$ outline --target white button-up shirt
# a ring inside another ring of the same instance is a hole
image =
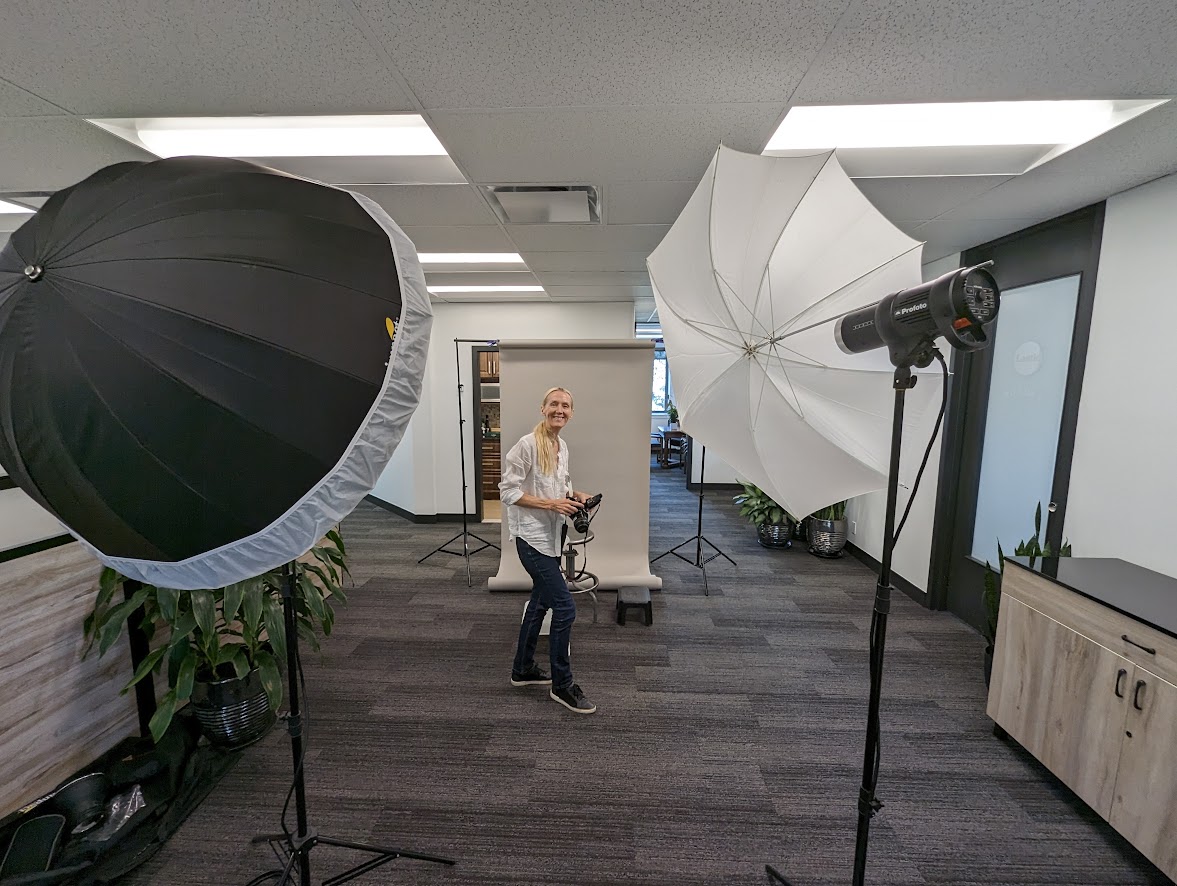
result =
[[[554,557],[560,555],[561,529],[565,517],[557,511],[523,507],[516,504],[524,494],[546,499],[563,499],[572,491],[569,470],[569,450],[564,440],[558,438],[559,447],[555,475],[544,475],[539,470],[537,446],[534,433],[528,433],[517,442],[505,456],[500,484],[500,498],[507,511],[510,539],[521,538],[540,553]]]

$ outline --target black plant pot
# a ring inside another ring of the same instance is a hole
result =
[[[813,517],[809,517],[807,521],[808,525],[807,531],[809,546],[809,552],[817,556],[827,558],[838,558],[843,556],[843,549],[847,541],[847,523],[846,519],[824,520]]]
[[[757,542],[766,548],[785,549],[792,547],[792,526],[788,523],[783,524],[758,524],[757,529]]]
[[[274,713],[270,709],[259,671],[253,669],[245,677],[225,679],[213,682],[196,682],[193,687],[192,705],[203,732],[213,744],[227,748],[241,747],[262,737],[274,722]]]

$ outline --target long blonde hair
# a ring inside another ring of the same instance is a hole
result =
[[[544,419],[539,422],[532,431],[536,442],[539,471],[545,475],[554,475],[557,466],[559,442],[558,436],[550,432]],[[573,402],[573,394],[567,389],[559,386],[550,388],[546,391],[541,402],[541,409],[546,406],[551,395],[558,391],[568,394],[570,406]]]

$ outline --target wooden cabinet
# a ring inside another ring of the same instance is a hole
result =
[[[987,714],[1169,876],[1177,880],[1177,686],[1173,682],[1177,665],[1177,639],[1010,563],[1005,570]]]

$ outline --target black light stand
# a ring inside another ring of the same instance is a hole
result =
[[[294,787],[297,831],[293,834],[288,833],[254,836],[252,843],[269,843],[276,849],[280,845],[286,853],[287,863],[277,882],[279,886],[293,882],[294,871],[297,867],[300,886],[311,886],[310,851],[317,845],[331,846],[371,853],[374,857],[344,872],[322,881],[322,886],[334,886],[354,879],[396,858],[406,858],[453,866],[456,862],[449,859],[319,835],[308,827],[305,790],[302,727],[299,693],[298,633],[294,605],[295,570],[288,564],[284,577],[282,594],[284,618],[289,702],[287,728],[290,736],[294,770]]]
[[[668,555],[672,555],[702,570],[705,595],[709,595],[709,589],[706,565],[721,556],[729,561],[733,566],[737,565],[735,561],[709,540],[702,535],[702,519],[704,495],[705,465],[706,449],[703,445],[701,457],[700,481],[697,524],[697,534],[653,559],[652,563]],[[696,548],[695,557],[693,561],[678,553],[678,549],[689,544],[694,541]],[[704,542],[716,552],[704,558],[702,547]]]
[[[494,345],[498,340],[487,341],[483,340],[454,339],[458,387],[459,436],[461,457],[462,495],[461,503],[462,519],[462,532],[450,539],[417,561],[421,563],[435,554],[442,553],[464,557],[468,580],[468,586],[472,586],[472,578],[470,566],[470,557],[488,547],[501,550],[500,546],[482,538],[468,530],[467,505],[467,480],[464,449],[464,426],[465,422],[463,409],[462,396],[464,386],[461,382],[460,356],[458,347],[459,343],[470,343]],[[447,546],[458,540],[462,539],[462,550],[450,550]],[[471,550],[471,538],[482,544]]]
[[[883,547],[870,632],[869,654],[870,670],[870,690],[867,731],[863,767],[863,778],[858,800],[858,820],[853,880],[854,886],[863,886],[865,881],[866,859],[870,821],[883,805],[875,796],[880,760],[880,710],[883,662],[887,622],[891,597],[891,567],[895,538],[895,525],[905,392],[915,386],[917,378],[910,369],[914,365],[922,367],[930,364],[934,349],[930,345],[895,368],[893,386],[895,394]],[[770,879],[788,885],[789,881],[769,864],[765,867]]]

